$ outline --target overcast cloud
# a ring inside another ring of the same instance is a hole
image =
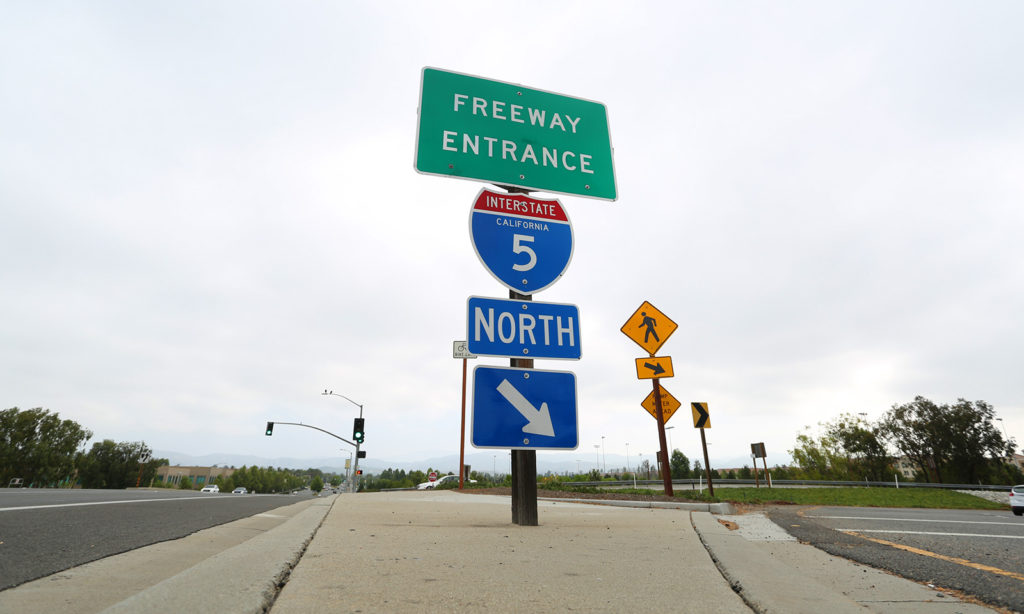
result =
[[[992,403],[1010,435],[1024,441],[1023,327],[1024,299],[1024,71],[1024,6],[1014,2],[632,3],[47,2],[6,4],[0,32],[0,406],[46,407],[106,438],[198,455],[216,452],[298,457],[349,456],[338,442],[308,429],[281,428],[267,439],[264,421],[302,421],[349,437],[356,406],[318,393],[329,388],[364,405],[369,456],[409,461],[459,451],[461,362],[452,358],[452,341],[465,337],[467,296],[508,296],[480,264],[468,236],[469,207],[482,184],[417,174],[413,166],[421,69],[432,66],[603,102],[608,107],[620,198],[616,203],[560,196],[573,221],[576,252],[564,278],[535,299],[579,305],[583,360],[537,362],[537,368],[572,370],[578,376],[580,448],[564,457],[590,462],[603,435],[607,453],[654,454],[656,423],[640,406],[651,385],[637,379],[632,360],[645,354],[618,330],[644,299],[680,324],[659,354],[673,356],[676,377],[662,382],[680,401],[709,401],[713,465],[749,454],[749,442],[765,441],[769,464],[784,463],[799,429],[850,411],[874,418],[919,394],[944,404],[962,397]],[[701,448],[686,408],[669,423],[673,445],[694,459]]]

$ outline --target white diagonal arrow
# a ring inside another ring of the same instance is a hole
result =
[[[553,437],[555,436],[547,403],[542,403],[539,410],[530,403],[508,380],[504,379],[497,388],[499,393],[528,420],[528,424],[522,428],[522,432]]]

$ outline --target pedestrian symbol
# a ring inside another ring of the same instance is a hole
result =
[[[648,316],[646,312],[641,312],[643,319],[640,326],[645,328],[644,335],[644,342],[645,344],[649,343],[649,337],[653,335],[656,342],[660,341],[660,340],[655,330],[656,326],[656,320],[653,316]]]
[[[621,328],[622,332],[653,356],[656,352],[679,326],[649,303],[645,301]]]

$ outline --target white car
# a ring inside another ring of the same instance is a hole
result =
[[[459,476],[455,475],[448,475],[438,478],[437,481],[420,483],[417,487],[419,489],[431,489],[450,483],[458,484]],[[464,483],[476,483],[476,480],[467,479]]]
[[[209,485],[202,488],[200,492],[205,493],[220,493],[219,486],[215,485]]]
[[[236,487],[232,492],[232,494],[247,494],[248,490],[244,487]]]
[[[1019,516],[1024,515],[1024,485],[1012,486],[1009,496],[1010,507],[1013,514]]]

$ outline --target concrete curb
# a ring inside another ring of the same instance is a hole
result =
[[[819,614],[825,608],[830,614],[863,613],[871,610],[831,588],[814,581],[784,565],[777,564],[767,552],[754,547],[743,537],[728,529],[707,513],[695,512],[690,514],[692,525],[709,554],[723,576],[749,607],[760,614],[776,613],[795,614]]]
[[[294,566],[299,560],[338,497],[317,501],[285,523],[229,549],[219,553],[192,567],[106,609],[105,613],[135,613],[139,612],[177,614],[184,612],[245,612],[262,613],[269,609]]]
[[[708,512],[714,514],[735,514],[736,510],[729,502],[711,503],[683,503],[652,501],[610,500],[566,498],[546,498],[542,497],[537,499],[549,502],[577,503],[623,507],[669,509],[674,509],[703,512]]]

